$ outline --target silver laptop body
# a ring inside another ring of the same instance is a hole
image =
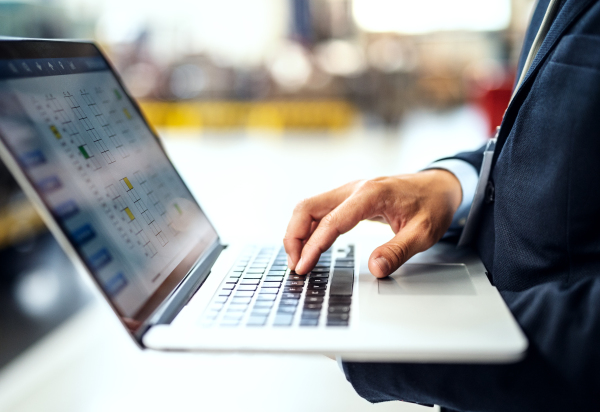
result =
[[[321,259],[316,269],[303,279],[285,268],[285,255],[280,245],[225,245],[170,162],[155,132],[147,125],[135,101],[129,96],[111,65],[94,44],[85,42],[6,39],[0,41],[0,155],[75,265],[91,277],[129,333],[141,347],[162,350],[336,354],[354,360],[474,362],[510,362],[522,358],[528,343],[496,289],[489,284],[482,262],[469,250],[457,250],[454,245],[442,243],[416,256],[386,280],[377,280],[368,272],[367,261],[372,246],[336,244]]]

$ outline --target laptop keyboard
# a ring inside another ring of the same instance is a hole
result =
[[[315,327],[322,325],[329,327],[345,327],[349,326],[354,278],[354,246],[341,249],[329,250],[322,254],[315,268],[306,275],[299,275],[287,269],[287,256],[283,248],[267,247],[259,248],[251,247],[240,256],[228,274],[202,317],[202,326],[207,327],[261,327],[270,326],[283,328],[295,326],[306,327]]]

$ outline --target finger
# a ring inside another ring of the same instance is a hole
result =
[[[428,236],[428,232],[423,225],[413,223],[406,226],[399,231],[393,239],[373,251],[369,259],[368,265],[370,271],[375,277],[380,278],[386,277],[395,271],[403,264],[414,255],[427,249],[433,245],[434,241]]]
[[[351,192],[351,187],[352,183],[314,197],[305,200],[297,205],[289,222],[283,241],[285,250],[288,255],[288,266],[293,270],[300,258],[303,245],[309,238],[314,230],[314,225],[328,213],[342,202]]]
[[[296,272],[300,274],[304,274],[311,270],[317,262],[321,254],[330,248],[339,235],[347,232],[353,228],[361,221],[373,215],[372,204],[369,194],[361,193],[357,193],[352,195],[333,210],[321,219],[318,225],[302,249],[300,261],[296,265]]]

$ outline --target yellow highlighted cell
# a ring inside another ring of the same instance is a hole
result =
[[[134,220],[135,218],[135,217],[129,208],[130,207],[126,207],[124,210],[126,214],[127,214],[130,219],[130,220]]]
[[[132,116],[126,107],[125,109],[124,107],[123,112],[127,118],[127,119],[131,120],[132,118]]]
[[[129,190],[133,189],[133,186],[127,177],[124,177],[123,179],[125,183],[129,189]]]
[[[50,129],[54,135],[55,135],[56,139],[61,139],[62,137],[61,133],[59,131],[56,126],[52,125],[51,124]]]

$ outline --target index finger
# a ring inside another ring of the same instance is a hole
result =
[[[285,250],[288,255],[288,265],[293,271],[300,258],[304,242],[309,239],[312,233],[312,226],[313,222],[318,222],[332,210],[345,200],[350,195],[352,182],[331,191],[306,199],[298,204],[294,210],[286,231],[283,241]]]
[[[326,215],[321,221],[318,226],[310,236],[302,249],[300,262],[297,263],[296,271],[301,274],[306,273],[314,267],[318,260],[320,255],[330,247],[340,235],[347,232],[353,228],[361,221],[370,217],[373,213],[372,206],[367,196],[359,194],[354,194],[346,199],[338,206]]]

